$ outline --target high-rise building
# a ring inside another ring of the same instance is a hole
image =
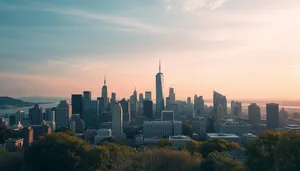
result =
[[[123,135],[123,113],[121,104],[117,103],[113,103],[115,104],[112,104],[112,135],[115,137],[122,137]]]
[[[270,129],[274,129],[279,127],[279,105],[274,103],[271,103],[266,105],[266,109],[267,115],[266,114],[267,120],[267,128]]]
[[[111,96],[110,103],[115,103],[116,101],[116,93],[114,92],[112,92]]]
[[[55,121],[55,109],[53,108],[46,108],[45,111],[45,116],[44,120],[49,121]]]
[[[56,108],[55,114],[56,114],[55,118],[56,126],[57,129],[68,126],[69,124],[70,119],[72,115],[72,108],[70,103],[64,100],[60,102]]]
[[[146,91],[145,94],[145,100],[152,101],[152,96],[151,91]]]
[[[22,109],[21,111],[17,111],[16,114],[16,123],[14,124],[18,124],[19,122],[23,123],[22,122],[25,117],[25,113]]]
[[[139,96],[139,103],[140,101],[141,105],[144,100],[143,93],[140,93]]]
[[[98,129],[100,125],[100,118],[99,111],[100,113],[99,106],[99,101],[97,100],[93,100],[86,104],[85,105],[84,112],[84,116],[83,120],[85,124],[85,127],[88,128],[94,129]]]
[[[196,94],[194,97],[194,107],[195,115],[198,116],[199,116],[204,113],[204,103],[203,96],[199,96],[199,98]]]
[[[91,91],[84,91],[83,94],[83,101],[86,102],[87,102],[91,101],[92,97],[91,96]]]
[[[235,100],[231,101],[231,115],[236,117],[241,116],[242,112],[242,103],[238,101],[233,101]]]
[[[164,110],[163,112],[162,110],[161,117],[161,121],[174,121],[174,111],[168,111]]]
[[[40,125],[42,123],[43,117],[42,109],[37,103],[34,107],[29,109],[29,115],[30,125]]]
[[[188,97],[187,100],[187,104],[191,104],[191,97]]]
[[[106,75],[104,79],[104,84],[102,88],[102,97],[104,100],[104,107],[106,111],[108,108],[108,92],[106,84]]]
[[[174,88],[170,87],[169,92],[169,100],[170,104],[175,104],[176,100],[175,95]]]
[[[120,101],[118,102],[121,104],[123,112],[123,122],[130,122],[131,120],[130,106],[130,102],[129,102],[124,98]]]
[[[248,117],[251,125],[255,125],[260,124],[261,120],[261,112],[260,107],[255,103],[253,103],[249,105],[248,108]]]
[[[24,137],[24,147],[26,148],[30,146],[30,145],[33,141],[34,136],[33,133],[33,128],[31,127],[26,127],[22,129],[21,128],[20,135],[23,139]]]
[[[279,127],[283,127],[286,126],[288,117],[288,112],[283,108],[282,108],[279,113]]]
[[[212,119],[215,121],[217,121],[221,119],[225,116],[227,115],[227,101],[226,96],[224,96],[219,93],[215,91],[213,93],[213,112]]]
[[[82,120],[83,116],[83,96],[80,94],[73,94],[71,98],[72,110],[72,114],[79,114]],[[89,96],[88,99],[90,98]]]
[[[70,128],[74,131],[72,132],[79,133],[83,133],[84,131],[85,126],[84,122],[81,118],[79,114],[73,114],[70,120]]]
[[[159,60],[159,71],[156,76],[156,119],[160,119],[160,115],[162,110],[164,110],[164,103],[163,86],[163,73],[161,71],[161,63]]]
[[[206,119],[203,117],[199,117],[195,118],[192,122],[192,127],[195,133],[196,132],[198,134],[201,139],[205,139],[206,135]]]
[[[154,119],[153,112],[153,102],[149,100],[145,100],[143,103],[143,117],[144,115],[147,119],[148,120],[152,120]]]

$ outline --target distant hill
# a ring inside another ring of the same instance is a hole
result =
[[[0,108],[3,109],[17,107],[22,107],[33,106],[34,104],[34,103],[23,101],[19,99],[15,99],[10,97],[0,97]]]

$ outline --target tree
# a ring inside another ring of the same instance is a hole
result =
[[[7,139],[12,138],[19,138],[20,136],[19,132],[11,129],[9,129],[5,126],[0,126],[0,144],[4,144]]]
[[[171,139],[167,139],[161,138],[158,144],[156,145],[161,148],[172,147],[173,145],[173,143],[169,140]]]
[[[75,134],[71,129],[70,127],[62,127],[58,129],[54,132],[59,133],[60,132],[65,133],[71,136],[75,136]]]
[[[211,139],[209,140],[204,142],[200,145],[199,150],[199,151],[203,156],[205,159],[210,153],[215,152],[229,152],[227,151],[242,149],[239,144],[233,142],[229,142],[225,140],[221,139]]]
[[[247,166],[250,171],[268,171],[272,169],[273,168],[276,155],[275,149],[279,142],[282,136],[280,132],[272,131],[267,131],[269,132],[265,132],[262,134],[248,146],[246,150],[246,154],[247,158],[246,163]]]
[[[300,170],[300,145],[299,147],[300,141],[300,132],[296,131],[291,131],[282,134],[280,140],[277,145],[275,151],[274,166],[274,170],[279,171],[296,171]]]
[[[184,122],[183,121],[182,127],[182,131],[183,135],[185,135],[192,136],[193,132],[192,125],[188,123]]]
[[[153,149],[143,152],[138,153],[133,157],[133,161],[131,166],[130,167],[130,171],[187,171],[198,170],[200,169],[200,165],[201,159],[191,155],[188,151],[180,151],[168,149],[160,148],[162,149]]]
[[[91,146],[84,141],[80,139],[70,135],[66,133],[56,133],[54,134],[46,135],[42,137],[24,152],[25,161],[30,170],[35,171],[41,171],[39,170],[48,171],[58,170],[61,171],[86,170],[86,171],[95,169],[89,166],[89,160],[88,162]]]
[[[227,153],[223,152],[213,152],[208,155],[206,159],[205,158],[201,164],[201,170],[204,171],[244,171],[246,170],[245,167],[242,162],[235,160]]]
[[[191,140],[192,141],[188,141],[185,146],[186,149],[193,154],[194,153],[199,152],[200,142],[199,141]]]

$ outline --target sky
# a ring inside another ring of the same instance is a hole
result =
[[[63,0],[57,1],[35,0],[0,0],[0,96],[10,96],[14,97],[31,96],[70,97],[72,93],[80,93],[85,90],[91,90],[93,98],[100,96],[105,74],[107,78],[108,93],[116,92],[118,99],[131,96],[136,86],[138,93],[151,90],[155,99],[155,75],[158,71],[158,61],[161,60],[164,77],[164,95],[168,96],[168,87],[174,87],[177,99],[185,99],[189,96],[203,95],[205,99],[211,99],[213,89],[225,95],[230,99],[266,99],[299,100],[300,94],[300,0],[160,0]]]

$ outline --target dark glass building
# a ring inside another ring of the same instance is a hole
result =
[[[153,112],[153,102],[151,101],[145,100],[143,103],[143,114],[146,118],[147,117],[148,120],[152,120],[154,119]]]
[[[42,109],[37,103],[34,107],[29,109],[29,115],[30,125],[39,125],[41,124],[43,120],[43,116]]]
[[[72,108],[72,114],[79,114],[81,119],[83,119],[83,96],[80,94],[73,94],[71,98]]]

